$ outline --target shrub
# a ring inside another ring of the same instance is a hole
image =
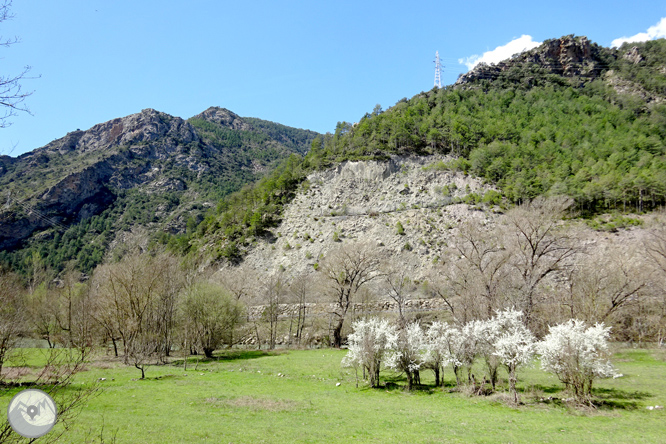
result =
[[[387,320],[380,320],[375,318],[358,320],[352,324],[353,333],[348,336],[348,340],[349,346],[347,355],[344,357],[342,362],[343,366],[356,368],[360,366],[366,370],[371,386],[376,388],[379,384],[379,377],[380,367],[386,353],[396,347],[398,335],[395,326],[391,325]]]
[[[610,327],[605,327],[602,323],[586,328],[585,322],[572,319],[565,323],[550,328],[544,340],[538,344],[538,350],[541,356],[541,365],[543,370],[553,373],[572,391],[575,398],[579,401],[588,401],[591,394],[593,379],[613,377],[616,373],[609,359],[610,354],[608,341],[610,337]]]
[[[388,355],[386,362],[386,366],[405,373],[408,381],[408,390],[411,390],[414,384],[420,384],[420,370],[426,363],[429,357],[428,346],[425,335],[418,322],[414,322],[401,329],[397,336],[396,349]]]

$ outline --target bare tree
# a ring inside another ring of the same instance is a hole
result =
[[[49,348],[54,348],[57,343],[60,331],[61,313],[61,309],[60,292],[54,291],[46,282],[42,282],[38,287],[30,286],[33,290],[29,292],[26,299],[27,305],[27,313],[30,319],[30,325],[35,333],[42,339],[47,341]]]
[[[485,229],[477,221],[469,221],[460,225],[458,232],[449,250],[450,261],[442,268],[447,281],[450,286],[450,293],[455,295],[465,309],[461,321],[466,322],[472,319],[493,317],[495,311],[504,308],[506,303],[509,252],[504,248],[501,232],[496,229]]]
[[[97,304],[98,309],[97,318],[102,324],[105,330],[111,334],[117,331],[123,342],[125,354],[125,360],[127,364],[143,361],[142,354],[148,359],[156,358],[163,360],[169,353],[172,346],[176,304],[176,299],[184,282],[176,258],[164,253],[154,254],[132,254],[124,257],[120,262],[99,267],[95,272],[101,279]]]
[[[378,256],[368,245],[357,243],[350,243],[342,246],[325,257],[320,268],[329,296],[333,300],[335,307],[333,314],[337,320],[333,330],[333,346],[339,348],[342,344],[342,330],[346,315],[358,292],[367,283],[380,276],[379,269],[380,261]]]
[[[29,78],[28,74],[31,68],[26,65],[21,72],[17,74],[0,74],[0,105],[4,110],[4,115],[0,116],[0,128],[6,127],[10,125],[8,119],[20,112],[31,113],[24,103],[26,98],[33,93],[22,91],[22,81]],[[12,4],[12,0],[4,0],[0,5],[0,24],[13,18],[10,8]],[[0,39],[0,46],[5,47],[9,47],[19,42],[19,38],[15,37],[14,38]]]
[[[103,333],[103,341],[106,343],[109,339],[112,344],[115,356],[119,357],[118,345],[122,338],[120,332],[121,328],[118,322],[119,320],[115,312],[116,309],[111,298],[107,292],[109,275],[110,270],[109,267],[101,266],[95,270],[90,286],[90,290],[92,310],[92,317]]]
[[[40,439],[40,442],[50,443],[58,441],[72,426],[81,408],[94,396],[98,393],[98,386],[94,384],[83,387],[72,384],[74,375],[83,369],[91,350],[91,343],[74,348],[65,347],[44,350],[45,361],[41,368],[36,368],[36,376],[29,375],[27,381],[24,374],[9,378],[2,378],[4,387],[20,387],[27,384],[45,391],[52,396],[58,407],[58,423],[65,425]],[[26,333],[27,318],[23,299],[26,293],[17,276],[4,270],[0,270],[0,375],[6,359],[14,346],[19,335]],[[14,432],[6,417],[0,423],[0,443],[27,442]]]
[[[0,268],[0,380],[2,380],[2,368],[5,361],[15,346],[20,334],[26,329],[25,322],[26,322],[23,299],[25,292],[20,283],[18,277],[14,274]]]
[[[296,312],[296,324],[293,335],[295,336],[296,344],[300,346],[306,321],[307,313],[307,302],[310,294],[311,280],[307,275],[299,275],[291,281],[289,288],[292,298],[293,303],[296,305],[296,310],[292,310],[292,323],[293,321],[293,313]],[[290,339],[292,336],[292,329],[290,325]]]
[[[75,271],[71,271],[64,276],[64,284],[62,290],[64,297],[66,312],[66,327],[62,329],[67,332],[67,341],[69,346],[77,349],[82,353],[92,348],[93,344],[94,338],[99,336],[98,327],[93,316],[94,303],[88,282],[81,282],[82,276],[80,272]]]
[[[221,284],[229,294],[230,294],[237,300],[247,300],[251,295],[256,285],[257,276],[254,271],[246,267],[239,266],[237,267],[233,267],[223,268],[214,274],[212,280]]]
[[[539,197],[512,210],[507,214],[505,245],[510,256],[509,263],[513,271],[514,305],[524,313],[526,325],[531,326],[535,324],[535,312],[542,300],[539,290],[547,277],[563,269],[569,259],[573,258],[579,251],[576,243],[559,224],[571,204],[571,200],[567,198],[553,198],[547,199]]]
[[[654,304],[657,307],[658,317],[657,339],[660,345],[664,342],[664,338],[666,338],[666,289],[666,255],[666,225],[663,223],[666,218],[666,214],[662,213],[657,216],[649,232],[649,236],[645,243],[645,247],[647,254],[655,269],[654,278],[652,285],[655,289],[653,293]]]
[[[562,303],[569,308],[569,318],[577,318],[592,324],[599,322],[609,323],[610,319],[628,306],[639,302],[647,285],[647,274],[641,270],[635,254],[623,247],[612,247],[607,250],[596,251],[579,261],[576,265],[571,267],[567,281],[568,299]]]
[[[263,309],[261,317],[269,325],[269,348],[274,349],[277,342],[277,338],[281,305],[285,303],[288,293],[288,282],[282,271],[267,278],[264,283],[261,290],[263,301]]]
[[[93,323],[92,302],[87,284],[80,281],[82,277],[80,272],[70,269],[65,272],[63,277],[48,283],[43,281],[27,297],[27,312],[30,318],[32,328],[41,338],[47,341],[49,348],[53,348],[58,344],[78,348],[82,350],[89,348],[92,337],[94,327]]]
[[[131,365],[141,371],[141,379],[145,379],[145,371],[149,364],[154,363],[163,358],[162,352],[163,346],[159,333],[147,329],[143,329],[133,333],[132,340],[125,344],[125,352],[124,359],[126,364]]]
[[[382,264],[381,269],[381,278],[382,290],[397,304],[399,319],[399,329],[406,327],[406,320],[404,312],[405,305],[411,294],[415,291],[415,287],[411,277],[411,270],[405,264],[401,264],[394,260],[390,260]]]

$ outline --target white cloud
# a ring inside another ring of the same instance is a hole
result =
[[[528,35],[522,35],[521,37],[517,38],[502,46],[499,46],[493,50],[485,52],[482,56],[477,55],[473,55],[464,59],[459,59],[458,62],[467,66],[470,70],[480,63],[488,63],[486,64],[496,63],[509,58],[513,55],[539,46],[542,42],[533,41],[532,37]]]
[[[626,42],[642,42],[659,38],[663,38],[666,37],[666,17],[663,17],[656,25],[649,28],[646,32],[642,32],[630,37],[624,37],[618,38],[612,41],[611,46],[616,47],[622,46],[621,45]]]

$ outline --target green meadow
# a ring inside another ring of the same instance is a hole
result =
[[[646,407],[666,405],[666,351],[655,349],[619,349],[612,361],[624,377],[597,382],[594,392],[597,400],[596,407],[575,407],[564,401],[568,396],[555,376],[541,372],[537,363],[519,373],[519,387],[522,404],[516,407],[507,402],[505,373],[496,394],[479,396],[453,391],[454,377],[449,369],[445,374],[445,387],[434,388],[432,371],[422,371],[422,388],[411,392],[404,391],[405,380],[396,373],[382,372],[382,388],[370,390],[361,379],[357,389],[355,370],[340,367],[345,350],[321,349],[267,352],[261,351],[221,351],[212,361],[189,358],[186,370],[182,360],[148,368],[145,380],[140,380],[140,371],[113,359],[101,357],[90,363],[86,370],[76,375],[74,386],[100,385],[101,391],[85,405],[75,423],[61,438],[64,443],[99,442],[101,433],[105,442],[132,443],[338,443],[359,442],[382,443],[400,442],[419,443],[662,443],[666,436],[666,410]],[[21,389],[2,387],[0,391],[0,408],[6,409],[11,397]],[[39,359],[33,355],[26,366],[39,365]]]

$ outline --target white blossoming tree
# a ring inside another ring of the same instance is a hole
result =
[[[473,329],[477,337],[479,354],[483,356],[493,390],[494,390],[497,383],[497,371],[501,365],[506,365],[502,360],[497,348],[498,341],[503,337],[508,336],[514,336],[515,340],[531,338],[534,343],[534,338],[526,327],[523,321],[523,312],[511,308],[506,310],[498,311],[493,318],[483,321],[474,321],[474,325]],[[509,344],[503,340],[503,348]],[[515,336],[514,333],[520,333]]]
[[[543,341],[538,344],[538,350],[541,356],[541,365],[544,370],[555,374],[572,392],[577,401],[584,402],[589,400],[594,379],[613,377],[616,372],[609,360],[610,352],[609,348],[610,328],[600,323],[588,328],[583,321],[573,319],[562,324],[551,327]]]
[[[386,364],[389,367],[406,374],[408,383],[407,389],[411,390],[415,384],[420,384],[420,369],[425,366],[430,354],[428,351],[428,342],[422,329],[418,322],[414,322],[409,324],[398,332],[398,338],[395,350],[389,354]]]
[[[531,362],[536,350],[535,337],[525,325],[522,319],[523,315],[522,312],[510,309],[498,313],[493,319],[495,326],[495,331],[499,332],[494,342],[494,350],[493,354],[497,357],[500,363],[506,367],[509,374],[509,381],[510,391],[514,397],[514,402],[518,404],[518,396],[516,387],[517,379],[517,371],[518,367],[523,366]]]
[[[498,377],[498,370],[500,366],[500,361],[498,357],[495,353],[496,349],[495,344],[501,333],[501,326],[495,317],[488,320],[479,320],[468,323],[470,333],[473,333],[476,338],[478,354],[483,357],[486,366],[493,391],[495,390],[496,384]]]
[[[369,382],[372,387],[377,387],[379,384],[379,375],[381,364],[385,357],[386,353],[396,347],[398,335],[395,326],[391,325],[387,320],[380,320],[376,318],[358,320],[352,324],[353,333],[348,336],[348,352],[342,361],[343,366],[356,368],[362,367],[369,377]]]
[[[448,324],[435,320],[425,332],[425,339],[427,343],[427,350],[429,355],[426,361],[426,367],[432,369],[435,375],[435,386],[440,386],[442,382],[440,375],[446,365],[451,364],[451,356],[449,350],[449,342],[448,338],[450,327]]]
[[[461,374],[466,366],[468,370],[468,380],[471,367],[478,352],[478,343],[473,324],[467,324],[461,328],[457,326],[439,322],[434,322],[428,331],[427,336],[430,358],[430,365],[434,365],[434,362],[440,361],[442,366],[450,364],[456,377],[457,386],[461,384]]]

